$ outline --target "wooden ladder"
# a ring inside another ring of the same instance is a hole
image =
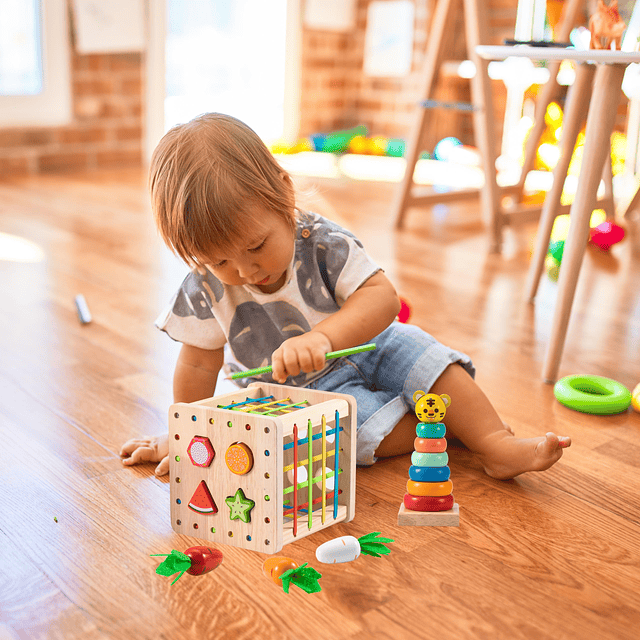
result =
[[[426,192],[414,186],[413,175],[430,123],[429,113],[432,108],[440,107],[472,111],[475,140],[481,156],[485,180],[480,192],[483,216],[490,229],[492,250],[499,250],[503,220],[500,203],[500,192],[496,180],[496,170],[495,133],[493,121],[493,102],[489,76],[487,72],[488,61],[482,59],[475,53],[475,46],[486,43],[486,26],[485,3],[479,0],[462,0],[468,58],[474,62],[476,71],[471,81],[471,105],[456,103],[438,103],[433,98],[446,46],[454,20],[454,10],[458,4],[457,0],[438,0],[429,34],[423,70],[423,90],[414,123],[407,143],[405,174],[396,192],[392,206],[396,228],[402,228],[408,207],[478,197],[478,188],[456,190],[445,193]]]

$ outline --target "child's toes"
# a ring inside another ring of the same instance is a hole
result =
[[[571,446],[571,438],[569,437],[563,436],[559,436],[559,446],[563,448],[566,448]]]

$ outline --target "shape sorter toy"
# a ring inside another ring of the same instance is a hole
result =
[[[355,514],[356,403],[353,396],[257,382],[239,391],[192,403],[179,403],[171,406],[169,416],[170,493],[172,527],[178,533],[271,554],[277,552],[286,544],[337,523],[352,520]]]
[[[454,501],[452,491],[453,485],[450,479],[450,470],[448,466],[447,442],[445,438],[446,430],[444,423],[440,422],[444,417],[452,399],[446,394],[426,394],[422,391],[416,391],[413,398],[416,403],[415,413],[421,421],[416,427],[415,449],[411,457],[412,465],[409,470],[409,478],[405,495],[398,514],[398,524],[412,526],[459,526],[459,506]]]

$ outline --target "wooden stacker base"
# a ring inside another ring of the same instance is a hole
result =
[[[400,507],[398,515],[398,526],[438,526],[442,527],[449,526],[459,526],[459,507],[456,502],[451,510],[444,511],[428,512],[414,511],[406,509],[403,502]]]

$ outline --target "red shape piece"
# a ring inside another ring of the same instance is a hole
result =
[[[198,486],[191,499],[188,505],[190,509],[198,513],[205,514],[212,514],[217,513],[218,510],[214,500],[204,480],[198,485]]]
[[[438,497],[434,496],[417,496],[407,493],[405,493],[403,502],[406,509],[425,512],[444,511],[453,508],[454,503],[454,499],[452,494],[445,496]]]
[[[200,467],[208,467],[211,463],[215,455],[215,452],[209,438],[200,436],[194,436],[188,446],[187,452],[193,465]]]
[[[599,247],[601,250],[606,251],[610,249],[613,245],[621,241],[625,235],[624,229],[617,224],[606,221],[594,228],[590,228],[590,237],[589,242]]]

